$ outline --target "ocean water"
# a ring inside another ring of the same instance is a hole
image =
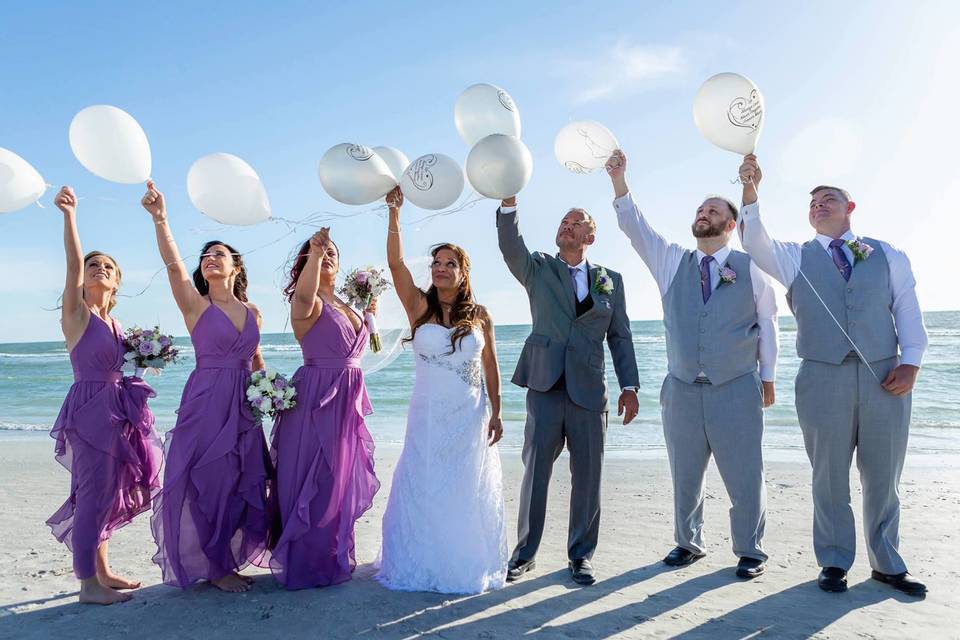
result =
[[[40,436],[51,428],[73,376],[63,342],[0,344],[0,433],[0,437]],[[931,341],[914,395],[910,450],[921,453],[960,453],[960,312],[932,312],[924,315]],[[632,325],[640,377],[640,412],[633,424],[624,427],[616,416],[616,392],[612,393],[607,443],[608,451],[646,452],[656,456],[664,453],[658,393],[666,370],[664,331],[661,321],[637,321]],[[376,410],[367,423],[377,443],[398,445],[402,441],[414,371],[413,359],[408,347],[388,367],[367,376],[368,391]],[[770,452],[791,452],[802,455],[803,446],[793,402],[793,380],[799,365],[795,350],[795,324],[792,317],[781,318],[776,404],[766,411],[765,447]],[[522,444],[525,413],[524,390],[512,385],[509,381],[530,326],[510,325],[497,328],[497,348],[503,380],[503,411],[506,429],[502,448],[517,450]],[[182,388],[193,366],[193,353],[187,337],[177,339],[183,359],[163,371],[162,375],[146,377],[158,394],[151,402],[160,432],[172,428]],[[301,363],[300,350],[292,334],[264,334],[261,347],[267,366],[291,375]],[[608,355],[608,381],[612,390],[618,389]]]

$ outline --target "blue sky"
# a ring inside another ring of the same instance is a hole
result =
[[[346,141],[398,147],[411,158],[430,152],[448,153],[462,163],[469,150],[455,132],[452,107],[461,90],[478,81],[506,87],[520,108],[524,140],[534,155],[534,177],[520,197],[522,227],[530,247],[552,251],[556,223],[569,206],[584,206],[599,220],[599,236],[589,258],[623,273],[631,318],[659,318],[661,310],[654,282],[616,227],[606,175],[571,175],[553,158],[553,137],[570,119],[595,118],[614,131],[630,158],[630,182],[636,198],[657,228],[668,238],[692,246],[688,223],[704,194],[740,197],[733,179],[740,159],[703,141],[691,118],[692,97],[704,79],[723,70],[751,76],[766,97],[766,123],[758,151],[765,173],[760,202],[770,230],[783,239],[804,240],[813,234],[806,221],[807,190],[818,182],[846,185],[858,202],[853,231],[890,241],[910,253],[925,309],[960,309],[943,232],[954,225],[960,186],[955,65],[960,56],[960,10],[949,3],[805,3],[785,8],[773,3],[664,3],[615,1],[588,6],[583,3],[343,3],[323,8],[309,2],[231,3],[228,9],[200,3],[7,3],[0,11],[0,58],[3,62],[0,143],[30,161],[51,184],[72,184],[82,198],[78,220],[85,250],[100,249],[115,255],[125,272],[123,294],[139,291],[160,266],[149,216],[139,207],[140,187],[108,183],[86,172],[71,154],[66,131],[74,114],[88,105],[106,103],[125,109],[141,123],[152,144],[154,178],[167,195],[172,227],[184,255],[217,236],[248,252],[288,233],[280,223],[226,229],[196,212],[186,195],[186,173],[194,159],[219,150],[240,155],[257,170],[268,190],[275,215],[295,219],[320,210],[351,213],[322,192],[315,167],[328,147]],[[59,338],[58,314],[50,311],[62,287],[61,215],[52,206],[52,190],[41,200],[46,206],[0,216],[0,292],[6,308],[0,319],[0,342]],[[502,324],[529,318],[525,297],[504,266],[496,247],[493,202],[484,202],[456,215],[404,228],[407,253],[415,256],[437,241],[463,244],[472,256],[474,290]],[[311,231],[306,228],[248,256],[252,299],[263,309],[266,331],[283,331],[288,313],[278,293],[286,254]],[[332,225],[345,267],[383,260],[386,221],[367,214]],[[183,326],[162,273],[143,296],[122,300],[115,314],[126,324],[155,322],[180,335]],[[407,205],[407,221],[427,214]]]

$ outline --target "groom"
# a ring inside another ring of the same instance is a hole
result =
[[[527,290],[532,316],[532,331],[525,342],[512,382],[527,389],[527,415],[523,450],[524,474],[521,490],[518,530],[518,543],[509,562],[507,580],[512,582],[536,566],[534,561],[543,533],[548,489],[553,465],[566,443],[569,452],[572,483],[568,536],[569,569],[576,584],[589,585],[596,581],[590,560],[596,548],[599,533],[601,472],[608,406],[606,386],[603,341],[608,342],[621,390],[617,415],[624,415],[624,424],[631,422],[638,412],[638,373],[621,276],[585,260],[586,249],[595,241],[596,224],[586,211],[574,207],[562,219],[555,239],[560,252],[555,257],[542,252],[529,252],[519,231],[515,196],[502,201],[497,217],[499,246],[509,270]]]

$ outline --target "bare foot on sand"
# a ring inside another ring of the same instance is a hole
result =
[[[253,577],[245,576],[237,572],[234,572],[234,575],[245,582],[250,585],[253,585],[255,581]]]
[[[113,573],[108,571],[103,574],[98,573],[97,578],[102,585],[113,589],[138,589],[141,585],[141,581],[134,581],[114,575]]]
[[[96,577],[81,581],[81,589],[79,595],[79,602],[85,604],[90,604],[109,605],[117,603],[125,602],[131,599],[131,595],[118,592],[111,588],[101,584]]]
[[[219,579],[211,581],[212,584],[222,591],[233,593],[239,593],[249,591],[251,587],[250,584],[236,574],[230,573]]]

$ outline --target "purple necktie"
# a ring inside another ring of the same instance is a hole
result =
[[[702,291],[703,303],[707,302],[712,292],[710,271],[709,266],[714,259],[712,256],[704,256],[700,262],[701,287]]]
[[[852,271],[851,265],[842,249],[844,242],[842,239],[833,239],[829,245],[831,250],[833,261],[838,269],[845,281],[849,281]]]

